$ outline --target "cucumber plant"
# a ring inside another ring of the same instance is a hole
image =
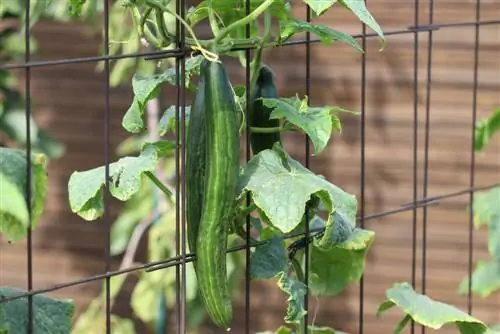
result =
[[[245,0],[203,1],[188,10],[184,20],[178,15],[174,1],[146,0],[124,0],[119,4],[131,13],[135,30],[143,43],[157,50],[172,50],[177,42],[176,30],[165,19],[173,17],[187,30],[186,46],[195,52],[186,62],[186,78],[177,77],[175,69],[165,62],[159,62],[160,74],[136,73],[132,79],[134,98],[124,115],[122,124],[124,129],[134,134],[146,132],[144,116],[147,103],[158,96],[163,85],[182,86],[195,93],[195,105],[179,107],[192,112],[187,119],[187,161],[192,161],[184,173],[189,190],[187,195],[194,203],[188,204],[188,247],[195,252],[194,269],[203,303],[212,322],[224,330],[232,326],[232,301],[227,292],[228,281],[225,254],[230,236],[240,243],[250,234],[253,241],[250,266],[251,280],[274,279],[281,290],[288,295],[283,325],[275,333],[335,333],[335,329],[306,324],[304,302],[307,293],[316,297],[338,295],[350,284],[358,281],[363,274],[366,254],[374,241],[374,232],[356,227],[357,198],[318,175],[293,158],[282,146],[281,135],[289,130],[309,135],[316,156],[325,149],[334,130],[341,131],[340,115],[346,110],[336,106],[311,106],[308,96],[281,97],[274,91],[268,75],[271,67],[262,63],[263,48],[279,47],[299,33],[308,32],[314,34],[325,44],[338,41],[350,44],[355,50],[364,51],[351,36],[323,25],[306,22],[295,17],[291,3],[278,0],[252,0],[250,9],[245,8]],[[157,163],[171,155],[178,143],[162,139],[143,143],[138,156],[125,156],[110,165],[110,179],[105,179],[103,167],[72,173],[68,185],[71,210],[86,220],[96,220],[104,214],[103,189],[106,183],[112,196],[122,201],[128,201],[136,195],[144,182],[149,181],[161,190],[167,199],[172,200],[172,192],[155,174]],[[487,333],[488,329],[485,324],[461,311],[418,294],[408,283],[398,283],[387,291],[387,300],[380,305],[378,314],[398,305],[406,314],[394,333],[399,332],[412,319],[425,326],[436,329],[450,323],[455,324],[461,333]],[[346,8],[371,28],[384,40],[383,32],[362,1],[354,0],[323,1],[304,0],[316,16],[321,16],[333,8]],[[225,72],[226,59],[230,57],[238,58],[243,67],[250,61],[250,87],[247,93],[245,85],[234,85]],[[241,167],[238,147],[239,137],[250,130],[253,157]],[[160,277],[168,271],[158,270],[153,273],[143,273],[149,286],[158,286],[156,293],[164,293]],[[160,120],[162,133],[176,130],[172,107]],[[203,40],[193,32],[196,25],[207,20],[213,36]],[[304,280],[305,247],[309,247],[309,281]],[[72,13],[77,14],[86,0],[70,0]],[[240,50],[247,47],[256,49],[251,60]],[[271,33],[272,20],[278,21],[278,32]],[[172,224],[163,224],[160,229],[173,229]],[[199,161],[202,169],[193,168],[194,161]],[[190,205],[198,205],[197,210],[191,211]],[[246,119],[247,105],[251,116]],[[165,255],[161,248],[156,255]],[[245,32],[250,24],[250,36]],[[301,237],[307,229],[310,235]],[[245,223],[250,214],[250,225]]]

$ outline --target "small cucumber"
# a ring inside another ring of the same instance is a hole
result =
[[[280,124],[279,119],[271,119],[269,118],[273,109],[265,106],[260,98],[277,98],[278,96],[277,89],[275,85],[272,71],[268,66],[262,65],[258,73],[255,87],[252,93],[250,113],[249,118],[250,118],[249,122],[251,127],[279,127]],[[281,142],[280,133],[276,132],[277,133],[251,133],[250,139],[253,154],[255,155],[266,149],[272,149],[275,142]]]
[[[205,177],[204,198],[197,242],[197,257],[196,262],[198,285],[208,313],[213,322],[222,328],[229,329],[232,321],[232,307],[227,278],[226,257],[227,238],[235,207],[235,202],[239,172],[239,136],[238,111],[232,88],[225,68],[222,63],[204,60],[201,69],[201,75],[204,79],[205,105],[206,139]]]

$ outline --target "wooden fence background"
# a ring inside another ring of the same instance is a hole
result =
[[[52,135],[67,145],[67,155],[49,165],[49,196],[43,220],[34,234],[34,288],[39,288],[100,273],[104,270],[104,225],[85,222],[69,211],[67,184],[71,172],[95,167],[104,164],[103,138],[104,74],[95,72],[95,65],[89,63],[36,68],[32,69],[32,84],[35,116]],[[412,200],[413,114],[413,34],[388,35],[385,51],[379,52],[377,39],[369,39],[367,56],[366,155],[366,214],[393,209]],[[468,188],[472,115],[474,26],[457,28],[444,28],[434,32],[432,75],[428,195],[433,196]],[[467,272],[468,237],[468,195],[442,201],[440,205],[428,209],[427,268],[427,292],[431,297],[466,309],[466,297],[457,295],[458,284]],[[384,291],[395,282],[411,280],[412,212],[408,212],[366,222],[368,228],[376,231],[376,240],[369,254],[365,279],[365,333],[389,333],[399,320],[398,312],[390,312],[378,321],[375,317],[376,306],[384,299]],[[314,45],[312,49],[312,103],[316,105],[331,104],[356,110],[360,109],[361,56],[349,47],[339,44],[332,46]],[[358,117],[346,117],[344,121],[344,134],[334,136],[324,154],[311,158],[311,168],[346,190],[360,195],[360,122]],[[34,28],[39,47],[36,60],[49,60],[97,55],[100,38],[87,35],[82,25],[42,22]],[[478,116],[483,117],[499,104],[500,25],[481,26],[479,71]],[[305,46],[295,46],[266,52],[265,60],[276,72],[279,91],[284,96],[305,93]],[[318,324],[332,326],[350,333],[357,333],[359,289],[355,284],[339,298],[321,300],[317,320]],[[252,330],[276,329],[281,324],[284,298],[274,284],[254,283],[252,299]],[[371,0],[368,6],[386,32],[413,26],[414,1],[393,1]],[[11,245],[0,242],[0,284],[24,287],[26,279],[26,246],[22,243]],[[422,32],[419,36],[419,144],[419,197],[422,193],[424,144],[425,98],[428,34]],[[122,117],[131,100],[131,88],[129,84],[111,91],[111,148],[128,136],[120,125]],[[499,180],[500,162],[500,145],[498,138],[486,151],[476,157],[476,185],[491,184]],[[475,0],[435,1],[435,23],[473,21]],[[500,297],[498,293],[487,299],[474,298],[474,315],[488,323],[500,322]],[[56,291],[53,296],[75,299],[79,313],[98,292],[99,282]],[[361,31],[359,20],[340,8],[319,20],[340,30],[355,34]],[[500,18],[500,1],[482,1],[481,20],[494,20]],[[484,230],[474,233],[474,257],[481,260],[487,256]],[[285,143],[296,159],[303,161],[303,140],[292,136]],[[235,309],[236,323],[234,333],[243,333],[244,308],[242,300]],[[421,265],[422,215],[419,209],[418,262]],[[421,24],[427,23],[428,1],[421,1]],[[233,65],[230,75],[243,83],[242,71]],[[116,306],[118,313],[127,314],[129,309],[125,300]],[[111,215],[116,215],[120,206],[114,202]],[[297,8],[298,14],[305,17],[304,8]],[[451,326],[441,333],[455,333]],[[20,81],[22,87],[23,72],[18,70]],[[317,304],[313,299],[310,304],[314,308]],[[166,95],[175,98],[170,91]]]

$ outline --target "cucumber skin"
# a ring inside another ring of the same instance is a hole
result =
[[[186,197],[187,205],[186,209],[187,213],[187,238],[190,252],[196,253],[196,245],[202,211],[202,206],[204,195],[204,184],[206,159],[206,132],[205,109],[205,80],[201,75],[198,85],[198,90],[191,108],[189,123],[186,135]],[[196,270],[196,262],[193,263]]]
[[[280,123],[279,119],[269,119],[270,116],[273,109],[263,105],[263,100],[256,100],[261,97],[266,98],[278,98],[277,89],[275,85],[272,71],[268,66],[262,65],[259,71],[255,87],[252,93],[251,101],[252,101],[249,119],[250,126],[255,127],[279,127]],[[272,149],[274,143],[281,142],[280,132],[272,133],[254,133],[252,132],[250,136],[251,146],[253,154],[255,155],[266,149]]]
[[[198,285],[209,316],[216,325],[225,329],[230,327],[233,315],[232,307],[227,278],[226,252],[228,233],[235,206],[235,202],[239,172],[239,138],[238,111],[228,76],[223,63],[203,61],[201,69],[201,74],[205,80],[206,157],[204,199],[197,243],[197,261]]]

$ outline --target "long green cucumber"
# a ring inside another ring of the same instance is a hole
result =
[[[197,256],[196,263],[199,288],[208,313],[213,322],[222,328],[229,329],[232,321],[232,307],[227,278],[226,257],[226,251],[228,234],[235,207],[235,201],[239,171],[239,138],[238,111],[232,88],[227,73],[223,64],[218,62],[210,62],[205,60],[202,64],[201,75],[205,81],[206,156],[204,198],[197,242]]]
[[[191,108],[188,128],[186,134],[187,138],[186,143],[186,184],[187,216],[187,238],[190,251],[196,253],[196,245],[202,211],[202,206],[204,195],[205,165],[206,151],[206,134],[205,111],[205,79],[201,75],[198,85],[198,90],[196,94]]]
[[[269,119],[272,109],[265,106],[260,98],[278,98],[277,89],[275,85],[272,71],[268,66],[262,65],[259,70],[254,90],[253,89],[251,100],[252,102],[249,115],[249,122],[251,127],[279,127],[280,124],[279,119]],[[276,142],[281,142],[280,133],[254,133],[252,132],[250,136],[252,152],[255,155],[266,149],[271,149]]]

